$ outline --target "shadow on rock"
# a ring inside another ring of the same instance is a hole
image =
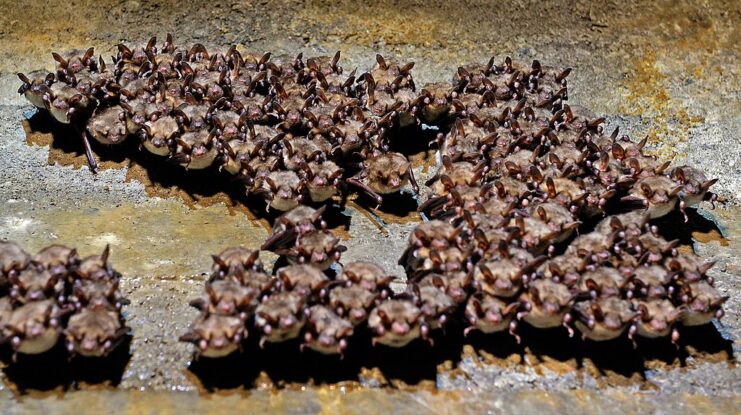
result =
[[[36,355],[28,355],[18,354],[13,360],[12,351],[8,348],[4,348],[0,355],[0,359],[5,365],[3,371],[11,388],[23,393],[30,390],[45,391],[61,388],[65,390],[80,384],[107,384],[111,386],[116,386],[120,383],[126,367],[131,357],[130,348],[131,337],[129,336],[108,356],[101,358],[89,358],[78,356],[71,358],[61,342],[47,352]]]

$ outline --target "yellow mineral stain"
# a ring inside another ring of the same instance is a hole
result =
[[[655,145],[662,144],[655,154],[667,161],[678,155],[676,145],[686,141],[692,128],[704,123],[705,108],[692,107],[687,99],[674,96],[669,92],[670,85],[690,85],[694,95],[705,93],[711,94],[729,82],[737,82],[735,78],[722,76],[724,70],[717,65],[712,65],[719,57],[737,47],[741,29],[730,21],[712,19],[698,5],[684,4],[665,7],[654,3],[642,14],[618,17],[611,23],[618,27],[627,26],[650,33],[650,43],[637,45],[628,79],[623,84],[625,101],[619,108],[619,112],[640,117],[647,130],[649,142]],[[741,108],[739,102],[728,102],[729,110]]]
[[[330,5],[317,2],[310,2],[296,18],[297,23],[303,20],[314,22],[318,20],[327,28],[329,36],[339,36],[343,42],[353,44],[371,44],[382,39],[387,45],[398,45],[413,44],[429,46],[439,46],[452,41],[446,32],[451,26],[451,21],[427,8],[411,7],[388,1],[370,2],[344,2]],[[349,30],[344,28],[354,28]]]
[[[436,149],[429,149],[431,150],[424,151],[414,154],[407,156],[415,169],[421,167],[422,174],[426,174],[435,169],[436,163],[435,157]]]
[[[648,127],[648,140],[650,145],[661,145],[654,154],[665,160],[670,160],[679,155],[675,146],[688,140],[690,129],[699,125],[705,121],[703,117],[689,114],[668,92],[667,87],[670,81],[660,70],[655,51],[650,49],[636,63],[633,69],[633,73],[624,85],[626,92],[626,99],[619,109],[622,113],[641,117],[641,122]]]
[[[542,367],[556,373],[562,374],[573,373],[578,367],[578,363],[575,359],[571,359],[563,361],[553,358],[549,356],[543,356],[541,364]]]

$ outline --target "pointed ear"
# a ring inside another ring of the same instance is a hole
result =
[[[555,78],[557,82],[561,82],[563,80],[571,73],[572,69],[573,68],[567,68],[564,70],[558,75]]]
[[[228,265],[226,263],[220,256],[216,255],[212,255],[213,262],[221,268],[225,270],[228,269]]]
[[[218,130],[223,130],[223,125],[219,118],[214,117],[213,119],[212,117],[212,122],[216,128],[220,129]]]
[[[701,184],[701,187],[703,191],[707,191],[711,186],[715,184],[718,180],[719,179],[715,178],[706,181]]]
[[[292,145],[289,140],[285,139],[283,140],[282,141],[283,145],[287,152],[289,157],[291,157],[294,155],[294,151]]]
[[[83,63],[90,61],[94,54],[94,47],[89,47],[91,48],[88,48],[82,58]]]
[[[540,307],[542,304],[542,300],[540,296],[539,290],[534,286],[531,285],[529,289],[530,297],[533,302],[538,306]]]
[[[17,77],[25,84],[30,85],[31,83],[31,81],[29,79],[25,74],[21,73],[16,73]]]
[[[126,45],[122,44],[118,44],[117,47],[121,56],[122,60],[129,59],[133,54],[133,53]]]
[[[75,94],[75,95],[70,98],[69,97],[68,103],[70,106],[74,106],[78,104],[83,98],[83,95],[81,94]]]
[[[387,65],[385,60],[381,54],[377,54],[376,56],[376,60],[380,68],[385,70],[386,68],[387,70]]]
[[[445,286],[445,281],[439,276],[433,276],[432,279],[432,284],[437,288],[444,288]]]
[[[128,116],[132,116],[133,114],[133,110],[131,106],[128,103],[122,102],[121,101],[120,105],[126,112]]]
[[[599,286],[592,278],[588,278],[585,282],[586,287],[591,291],[595,291],[595,292],[599,293],[601,290]]]
[[[554,181],[553,181],[551,177],[546,178],[546,185],[548,193],[549,198],[555,198],[557,194]]]
[[[543,207],[539,205],[536,210],[536,212],[538,216],[542,221],[547,222],[548,222],[548,217],[547,213]]]
[[[446,190],[449,190],[455,187],[455,184],[451,178],[447,175],[442,175],[440,178],[440,182],[442,183]]]
[[[47,291],[49,290],[58,282],[59,276],[58,274],[54,274],[51,278],[48,279],[45,286],[45,290]]]
[[[486,280],[492,281],[496,279],[494,275],[491,271],[486,265],[485,263],[480,263],[479,262],[478,267],[480,271],[484,276]]]
[[[185,152],[191,152],[192,148],[191,145],[180,138],[177,138],[176,140],[177,144],[181,146]]]
[[[340,51],[338,50],[334,55],[334,56],[332,59],[332,68],[337,68],[337,62],[341,61],[340,60]]]
[[[604,320],[604,315],[603,311],[597,302],[593,302],[589,305],[596,321],[600,322]]]
[[[110,250],[110,245],[108,244],[107,243],[100,257],[101,261],[105,264],[107,264],[109,258]]]
[[[645,304],[641,303],[639,303],[637,309],[638,307],[638,313],[640,317],[643,322],[647,322],[651,320],[651,315],[650,317],[649,312]]]
[[[388,324],[390,323],[390,319],[386,313],[386,312],[381,309],[379,309],[378,312],[378,314],[381,320],[384,324]]]
[[[274,180],[270,177],[269,176],[264,178],[265,181],[273,192],[277,191],[278,187]]]
[[[711,305],[714,307],[719,307],[725,303],[730,297],[731,296],[721,296],[711,302]]]
[[[504,165],[510,175],[515,175],[522,172],[518,165],[513,162],[508,160],[504,162]]]
[[[701,275],[705,275],[709,269],[713,267],[715,265],[716,261],[711,261],[703,264],[698,267],[698,271]]]
[[[198,341],[199,339],[198,335],[193,332],[194,331],[189,331],[179,337],[179,341],[182,342],[194,343]]]
[[[550,273],[554,275],[561,276],[565,275],[564,274],[564,273],[560,267],[555,263],[553,262],[549,262],[547,266]]]
[[[173,37],[171,33],[167,33],[166,38],[166,40],[162,47],[162,51],[168,53],[172,53],[175,49],[174,44]]]
[[[641,168],[640,164],[637,159],[633,158],[630,158],[627,162],[628,167],[629,167],[635,172],[632,174],[637,174],[641,172]]]
[[[477,315],[483,315],[484,311],[480,301],[477,297],[471,297],[471,303],[473,306],[475,310]]]
[[[511,111],[514,114],[519,114],[525,106],[526,104],[526,99],[524,98],[522,99],[521,99]]]
[[[156,36],[152,36],[154,37],[151,37],[146,46],[146,50],[149,51],[153,51],[156,47]]]
[[[208,283],[206,284],[205,285],[205,290],[209,298],[212,303],[216,303],[218,301],[218,297],[216,292],[212,285],[213,284]]]
[[[271,58],[271,54],[272,53],[268,52],[264,54],[263,55],[259,61],[258,64],[263,65],[267,63],[270,59]]]
[[[53,59],[58,62],[61,67],[65,69],[67,68],[68,64],[68,63],[62,56],[55,52],[52,52]]]
[[[649,198],[653,196],[654,192],[653,191],[649,185],[645,183],[641,183],[640,186],[640,188],[642,192],[645,196]]]
[[[429,254],[430,259],[433,263],[436,266],[443,263],[443,260],[438,251],[430,251]]]

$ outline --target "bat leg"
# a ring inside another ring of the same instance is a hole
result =
[[[359,188],[367,194],[376,201],[379,207],[383,202],[383,198],[377,193],[364,183],[354,178],[347,178],[346,182]]]
[[[88,137],[84,128],[82,129],[77,127],[78,132],[82,140],[85,150],[87,160],[90,171],[94,174],[97,174],[99,167],[93,153]]]
[[[408,171],[410,176],[410,181],[415,194],[419,194],[419,187],[416,181],[411,164],[410,163]]]

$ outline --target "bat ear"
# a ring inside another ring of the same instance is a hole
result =
[[[18,78],[25,84],[30,85],[31,83],[30,79],[24,74],[22,73],[17,73]]]
[[[484,312],[483,308],[479,299],[475,297],[472,297],[471,302],[477,314],[482,315],[484,314]]]
[[[108,260],[110,252],[110,245],[108,244],[106,244],[106,246],[103,251],[100,257],[102,262],[104,263],[104,264],[108,262]]]
[[[260,250],[254,250],[250,255],[248,259],[249,262],[253,264],[259,259]]]
[[[387,324],[391,321],[390,320],[388,316],[385,311],[381,310],[378,310],[378,314],[381,320],[386,324]],[[378,56],[380,56],[379,54]]]
[[[604,314],[599,304],[595,303],[591,303],[591,309],[595,319],[599,322],[603,321],[604,319]]]
[[[386,61],[385,60],[381,54],[377,54],[376,56],[376,60],[380,68],[385,70],[387,67]]]
[[[213,262],[221,268],[225,270],[228,269],[228,265],[227,264],[220,256],[216,255],[212,255]]]
[[[82,59],[83,61],[84,62],[89,60],[93,57],[94,53],[94,47],[90,47],[85,53]]]
[[[61,67],[66,69],[68,65],[68,62],[57,53],[56,52],[52,52],[53,59],[59,63]]]
[[[590,278],[585,281],[585,284],[590,291],[594,291],[599,292],[600,290],[600,286],[592,279]]]
[[[153,36],[149,41],[146,46],[147,51],[153,50],[156,46],[156,36]]]
[[[530,286],[529,290],[530,296],[533,302],[539,307],[542,303],[539,291],[535,286]]]
[[[646,305],[642,303],[638,305],[638,313],[640,317],[643,322],[647,322],[651,320],[651,317],[647,308]]]

